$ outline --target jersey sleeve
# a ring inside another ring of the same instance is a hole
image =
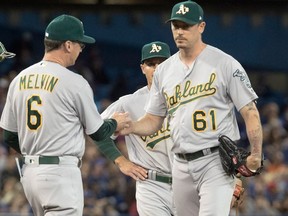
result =
[[[124,110],[122,104],[123,101],[120,97],[120,99],[114,102],[105,109],[101,114],[102,118],[105,119],[111,118],[111,116],[112,116],[114,112],[124,112]]]
[[[257,99],[258,97],[253,88],[246,72],[239,62],[235,59],[227,66],[226,70],[228,74],[226,74],[228,78],[228,88],[227,90],[235,106],[238,111],[244,106],[248,104],[250,102]]]
[[[76,111],[84,128],[85,132],[89,135],[95,133],[101,126],[104,122],[101,116],[98,111],[97,107],[94,101],[93,92],[89,84],[87,83],[86,83],[83,88],[76,93],[74,102],[75,102]]]
[[[13,84],[14,83],[13,81],[10,85],[8,90],[6,102],[1,116],[0,127],[1,127],[6,130],[13,132],[18,132],[17,124],[17,120],[15,116],[15,111],[13,108],[13,94],[12,89],[14,89]]]
[[[151,88],[149,94],[149,98],[145,106],[145,111],[148,113],[155,115],[164,117],[165,116],[166,116],[167,111],[165,98],[164,97],[161,91],[159,83],[159,77],[156,75],[160,75],[155,71]],[[156,71],[158,69],[157,67]]]

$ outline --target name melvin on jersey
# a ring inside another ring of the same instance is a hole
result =
[[[30,75],[25,75],[20,77],[19,82],[19,90],[20,90],[39,89],[44,90],[51,92],[52,92],[58,81],[58,78],[47,74],[28,74]]]

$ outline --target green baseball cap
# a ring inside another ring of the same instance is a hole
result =
[[[166,43],[158,41],[154,41],[156,42],[153,42],[146,44],[142,47],[142,52],[141,63],[142,63],[146,60],[152,58],[159,57],[168,58],[172,55],[170,54],[170,50],[169,46]]]
[[[202,22],[204,19],[204,14],[203,10],[200,5],[199,6],[196,2],[192,1],[188,0],[190,1],[186,1],[175,4],[172,10],[171,17],[170,19],[165,22],[169,22],[175,20],[181,21],[186,23],[190,25],[193,25]]]
[[[9,52],[5,49],[4,45],[0,42],[0,62],[7,58],[12,58],[16,55],[15,53]]]
[[[45,37],[48,39],[62,41],[70,40],[72,41],[76,41],[84,43],[95,43],[95,39],[91,37],[84,34],[84,30],[83,23],[77,18],[73,16],[64,14],[57,17],[50,22],[47,27],[45,33]]]

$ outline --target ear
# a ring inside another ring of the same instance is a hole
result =
[[[141,68],[143,74],[145,75],[144,64],[140,64],[140,68]]]
[[[66,41],[64,44],[65,51],[70,53],[71,51],[71,41]]]
[[[204,21],[199,24],[200,33],[203,33],[205,29],[206,23]]]

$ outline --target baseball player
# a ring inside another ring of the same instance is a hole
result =
[[[248,169],[255,170],[261,166],[262,144],[262,128],[258,111],[255,102],[257,96],[253,89],[246,73],[240,63],[231,56],[216,48],[203,42],[202,35],[205,29],[204,14],[200,5],[192,1],[187,1],[174,4],[169,21],[175,43],[179,51],[158,66],[154,74],[145,116],[141,117],[138,121],[131,123],[130,127],[123,130],[121,134],[133,133],[142,136],[148,136],[158,131],[167,116],[170,123],[170,134],[174,144],[171,150],[175,153],[172,174],[173,178],[172,185],[177,214],[181,216],[225,216],[229,214],[235,180],[227,175],[222,168],[218,150],[218,136],[224,134],[237,141],[240,137],[235,114],[235,108],[240,112],[245,122],[247,135],[250,141],[251,153],[247,160]]]
[[[136,164],[141,166],[148,170],[148,180],[144,181],[140,180],[136,181],[136,192],[137,210],[140,216],[150,216],[155,215],[168,216],[175,215],[175,212],[172,197],[172,189],[171,185],[172,181],[171,173],[172,161],[171,151],[172,143],[170,136],[170,129],[166,118],[161,129],[151,136],[139,136],[132,134],[125,136],[125,140],[130,160]],[[147,80],[147,86],[143,87],[132,94],[121,97],[120,99],[109,106],[101,115],[104,118],[109,118],[110,115],[115,112],[129,112],[131,118],[135,120],[145,114],[144,108],[152,82],[153,75],[156,67],[170,56],[170,50],[167,44],[159,41],[155,41],[144,45],[142,48],[142,55],[140,67]]]
[[[1,41],[0,43],[0,62],[4,60],[4,59],[16,57],[14,56],[17,54],[10,52],[7,51]]]
[[[145,169],[137,166],[122,156],[110,138],[113,133],[126,126],[129,119],[126,114],[114,114],[112,119],[102,119],[94,103],[92,90],[87,81],[81,76],[66,68],[73,65],[86,44],[91,44],[95,42],[94,38],[85,35],[82,22],[75,17],[64,14],[52,20],[46,28],[44,41],[45,49],[43,60],[21,71],[10,84],[6,102],[1,118],[0,126],[4,129],[4,140],[12,147],[22,154],[24,163],[21,174],[21,181],[26,196],[36,216],[57,215],[81,216],[83,211],[83,189],[80,169],[81,161],[85,148],[85,134],[89,135],[93,140],[97,141],[97,145],[104,154],[118,165],[122,172],[133,177],[143,179],[147,177]]]

